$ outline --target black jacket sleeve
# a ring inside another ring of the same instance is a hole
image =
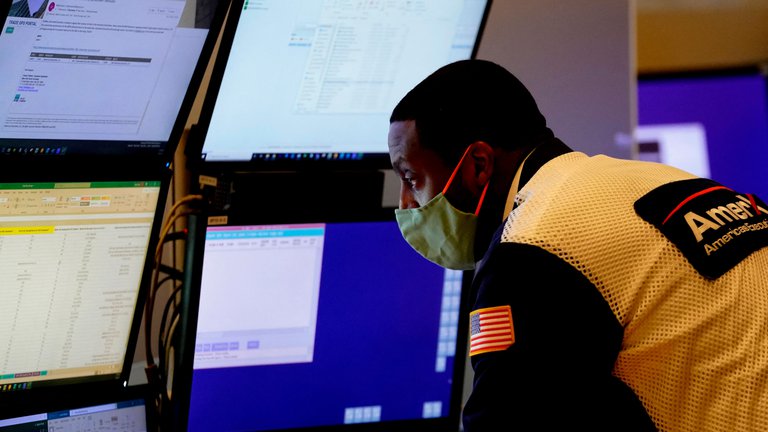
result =
[[[622,344],[623,328],[599,291],[579,270],[552,254],[534,246],[518,244],[500,244],[496,237],[495,244],[478,266],[473,283],[474,310],[503,305],[511,305],[515,343],[505,350],[474,355],[471,359],[475,375],[472,394],[464,410],[463,423],[466,432],[526,430],[584,430],[637,431],[656,430],[645,409],[631,389],[611,373]]]

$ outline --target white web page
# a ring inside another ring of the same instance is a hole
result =
[[[324,227],[318,226],[276,227],[265,229],[247,229],[232,231],[209,231],[206,243],[201,289],[194,367],[198,369],[220,367],[311,362],[313,357],[323,247]]]
[[[45,14],[39,19],[9,17],[0,44],[4,72],[0,78],[0,136],[10,138],[102,139],[115,140],[167,140],[207,33],[205,29],[177,28],[185,6],[184,0],[117,0],[113,1],[65,0],[49,3]]]

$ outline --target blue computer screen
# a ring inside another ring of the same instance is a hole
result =
[[[681,76],[641,77],[638,84],[638,110],[640,126],[661,125],[696,125],[702,129],[707,151],[710,177],[739,191],[756,194],[764,199],[768,194],[768,181],[764,178],[765,167],[768,162],[768,94],[765,77],[757,71],[725,71],[716,73]],[[683,158],[692,156],[683,154]]]
[[[206,240],[189,421],[190,430],[268,430],[408,420],[425,421],[449,417],[453,398],[461,393],[461,379],[455,379],[454,363],[463,366],[465,343],[458,342],[462,272],[444,270],[422,258],[403,240],[394,221],[209,228]]]

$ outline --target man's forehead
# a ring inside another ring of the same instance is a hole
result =
[[[427,173],[444,171],[447,168],[444,162],[437,152],[430,148],[422,146],[416,131],[415,122],[411,121],[411,124],[402,124],[395,127],[390,134],[390,160],[395,171],[400,174],[418,173],[422,175]]]
[[[414,120],[406,120],[402,121],[395,121],[390,124],[389,135],[389,143],[390,147],[396,147],[401,148],[407,145],[409,147],[413,147],[418,145],[418,135],[416,132],[416,125]]]
[[[412,158],[417,157],[420,148],[417,135],[415,129],[415,122],[411,120],[391,122],[388,141],[390,157],[393,167],[398,171],[404,171]]]

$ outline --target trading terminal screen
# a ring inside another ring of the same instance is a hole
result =
[[[394,220],[372,222],[212,227],[208,229],[205,247],[189,422],[190,430],[270,430],[353,425],[402,421],[428,422],[453,416],[458,428],[457,399],[461,390],[466,343],[460,329],[462,313],[462,272],[442,269],[421,257],[404,241]]]

